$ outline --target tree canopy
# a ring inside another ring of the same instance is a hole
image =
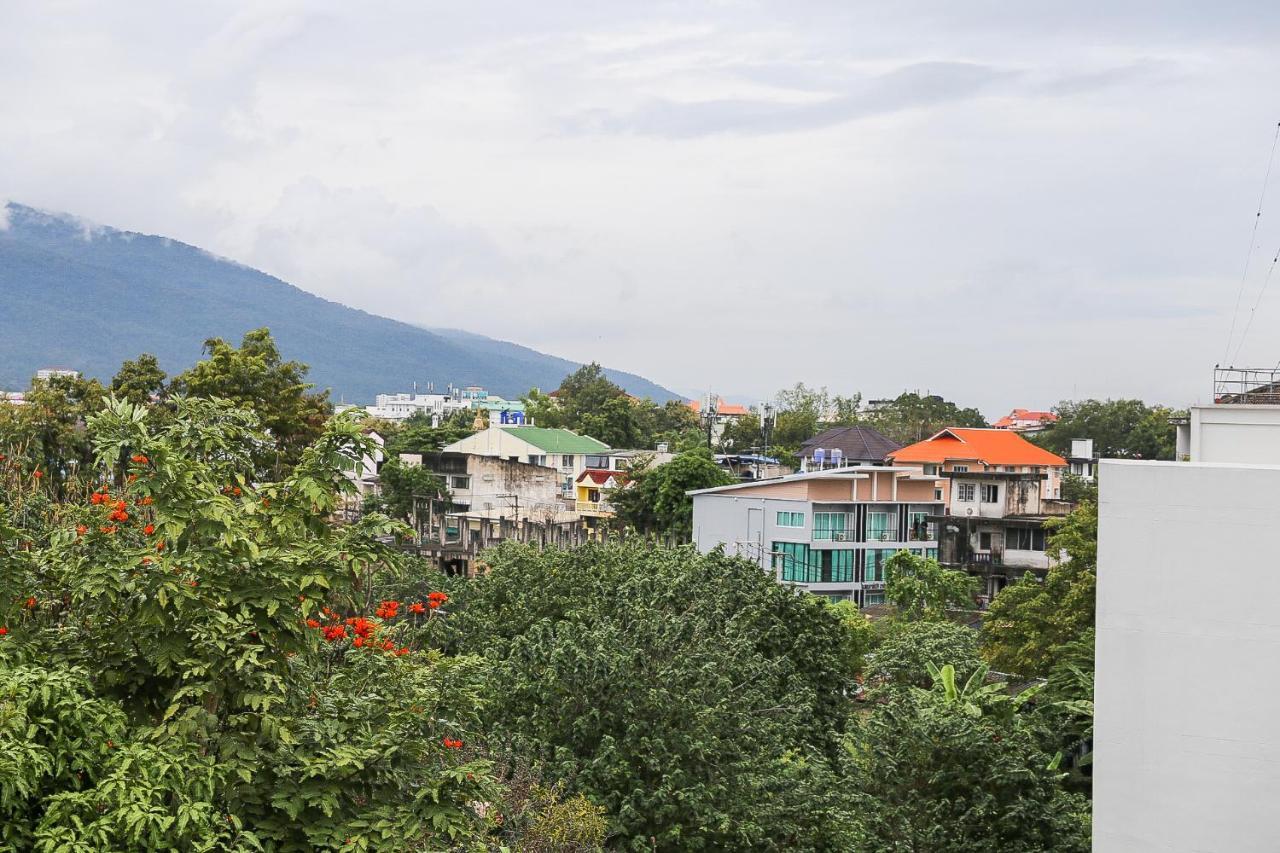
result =
[[[685,549],[657,549],[635,546],[589,546],[567,553],[507,544],[489,553],[490,572],[476,583],[463,616],[466,648],[489,658],[496,666],[489,684],[489,719],[495,739],[543,764],[549,776],[607,806],[618,848],[639,850],[822,849],[844,846],[813,810],[837,791],[833,775],[851,710],[843,690],[852,683],[855,656],[849,633],[826,603],[778,585],[754,563]]]
[[[1063,520],[1053,523],[1047,545],[1051,553],[1065,552],[1067,559],[1052,566],[1042,581],[1029,572],[1019,581],[1004,588],[991,603],[983,622],[983,644],[986,657],[998,669],[1027,676],[1047,676],[1060,658],[1063,649],[1093,629],[1096,614],[1097,522],[1097,504],[1085,500]]]
[[[651,467],[643,467],[629,475],[629,483],[610,492],[609,499],[614,507],[616,520],[619,525],[647,533],[651,532],[669,534],[685,542],[692,536],[692,499],[686,492],[731,484],[734,479],[715,462],[709,451],[700,446],[678,454],[669,462]]]
[[[1093,439],[1095,453],[1101,457],[1167,460],[1175,458],[1176,430],[1169,420],[1177,412],[1162,406],[1149,406],[1142,401],[1134,399],[1106,400],[1087,399],[1061,402],[1055,409],[1059,419],[1034,437],[1035,441],[1047,449],[1062,455],[1069,454],[1072,439]]]

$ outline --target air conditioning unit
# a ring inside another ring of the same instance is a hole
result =
[[[848,541],[848,536],[847,532],[841,531],[831,533],[833,541],[843,542]]]

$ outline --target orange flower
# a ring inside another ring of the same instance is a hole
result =
[[[143,534],[150,536],[155,532],[155,528],[153,524],[148,523],[143,529]]]
[[[85,525],[81,524],[76,526],[76,530],[77,536],[83,536],[87,531],[88,529]]]
[[[153,501],[151,496],[146,496],[137,501],[138,505],[143,506],[148,506],[152,505]]]
[[[43,472],[37,469],[33,472],[33,476],[37,479],[43,478]]]
[[[95,491],[91,496],[91,504],[98,505],[102,503],[104,499],[103,495]]]
[[[132,473],[127,476],[127,481],[131,483],[137,481],[137,475]]]
[[[410,613],[417,614],[423,614],[426,609],[425,605],[420,602],[415,602],[409,606]]]
[[[360,636],[356,636],[353,641],[353,645],[358,648],[363,646],[365,641],[363,637]]]
[[[320,627],[320,623],[316,620],[310,618],[305,621],[306,626],[313,629],[317,629]]]
[[[27,609],[34,609],[37,605],[37,599],[32,596],[27,599],[24,604]]]
[[[194,587],[198,586],[198,581],[194,579],[192,579],[189,583],[190,587]]]
[[[262,505],[265,509],[266,508],[270,506],[270,502],[268,498],[263,498],[262,501]]]
[[[163,551],[165,548],[165,541],[161,541],[157,543],[156,548],[157,551]]]
[[[4,636],[8,634],[8,628],[4,626],[0,626],[0,637]]]
[[[449,749],[460,749],[463,745],[462,741],[446,737],[441,741],[445,747]]]
[[[239,487],[234,487],[232,490],[232,494],[235,496],[239,496],[243,493]]]
[[[405,656],[410,654],[411,650],[407,647],[403,647],[398,649],[396,653],[397,656]]]

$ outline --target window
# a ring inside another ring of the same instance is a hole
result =
[[[465,490],[470,488],[470,476],[453,476],[451,479],[451,487],[454,489]]]
[[[885,582],[884,564],[894,552],[889,549],[870,549],[864,552],[864,561],[862,583],[868,583]]]
[[[841,583],[849,583],[853,581],[853,575],[855,552],[851,550],[832,550],[823,552],[829,562],[829,574],[824,571],[824,582]]]
[[[846,541],[846,513],[840,512],[815,512],[813,538],[819,540]]]
[[[992,484],[983,484],[981,488],[981,502],[986,503],[998,503],[998,485]]]
[[[938,548],[926,548],[925,551],[925,555],[927,559],[936,560],[938,559]]]
[[[961,502],[972,502],[975,497],[975,484],[971,483],[961,483],[957,485],[958,494],[956,499]]]
[[[773,568],[781,570],[781,579],[785,581],[805,583],[816,582],[818,573],[811,564],[811,552],[808,544],[802,543],[780,542],[773,542],[772,546],[773,558]]]
[[[953,465],[951,470],[954,472],[965,473],[963,472],[968,472],[969,469],[967,465]]]
[[[864,597],[864,606],[883,605],[885,602],[885,593],[881,592],[874,593],[866,593]]]
[[[793,512],[781,511],[777,513],[777,525],[781,527],[804,527],[804,512]]]
[[[936,475],[938,470],[938,466],[933,464],[926,464],[923,468],[923,473],[926,475]]]
[[[991,551],[992,534],[989,532],[981,532],[979,535],[979,550],[984,551]]]
[[[909,541],[924,541],[934,539],[935,535],[934,531],[928,521],[928,514],[923,512],[912,512],[909,517]]]
[[[934,493],[934,497],[935,501],[943,501],[943,490],[939,488],[935,488]]]
[[[870,511],[867,515],[867,528],[866,537],[867,541],[888,541],[896,538],[896,532],[891,525],[891,517],[888,512],[876,511]]]
[[[541,466],[546,466],[546,455],[530,455],[528,458],[530,464]]]
[[[574,478],[571,476],[567,476],[563,478],[562,491],[566,494],[572,494],[574,490]]]
[[[1006,533],[1007,549],[1015,550],[1046,551],[1045,533],[1043,529],[1019,528],[1010,528]]]
[[[585,467],[591,468],[606,469],[610,469],[610,457],[603,455],[587,455],[585,458]],[[565,463],[567,465],[572,463]]]
[[[573,468],[575,463],[574,462],[574,455],[563,455],[561,468]]]

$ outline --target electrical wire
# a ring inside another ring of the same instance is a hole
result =
[[[1246,282],[1251,259],[1255,246],[1256,238],[1273,163],[1277,144],[1280,140],[1280,123],[1277,123],[1276,130],[1265,171],[1243,271],[1241,278],[1231,324],[1224,353],[1224,362],[1230,362],[1231,345],[1234,335],[1241,302]],[[1237,347],[1237,356],[1240,351]],[[1243,334],[1241,344],[1243,344]]]

